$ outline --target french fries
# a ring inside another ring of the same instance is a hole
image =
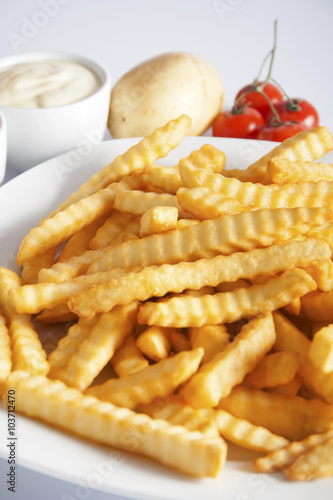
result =
[[[98,172],[55,211],[27,234],[20,246],[17,262],[22,265],[21,278],[11,270],[0,268],[0,393],[15,388],[18,411],[88,439],[151,457],[173,469],[198,477],[217,477],[226,461],[227,440],[247,449],[268,454],[253,461],[256,472],[282,470],[288,478],[297,481],[333,475],[333,332],[333,224],[332,165],[312,163],[333,147],[332,135],[324,126],[301,133],[283,142],[244,171],[225,170],[225,153],[207,144],[169,168],[155,164],[180,142],[190,126],[190,119],[184,115],[160,128]],[[32,320],[46,324],[57,323],[61,338],[50,353],[50,344],[42,344]]]

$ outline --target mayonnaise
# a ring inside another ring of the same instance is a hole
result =
[[[0,71],[0,105],[25,108],[34,108],[55,107],[64,105],[81,100],[95,92],[100,85],[100,81],[95,73],[87,67],[75,62],[64,60],[43,60],[27,63],[22,63],[11,66],[4,70]]]

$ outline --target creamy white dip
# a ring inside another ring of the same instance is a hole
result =
[[[61,106],[81,100],[95,92],[100,85],[99,79],[95,73],[87,67],[75,62],[64,60],[43,60],[33,62],[16,64],[0,71],[0,105],[25,108],[41,108]]]

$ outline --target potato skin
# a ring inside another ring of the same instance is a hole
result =
[[[111,93],[110,109],[108,123],[109,130],[114,138],[147,136],[170,120],[176,118],[182,114],[188,114],[192,119],[192,125],[187,135],[199,135],[207,129],[216,115],[221,111],[224,100],[224,88],[222,80],[216,70],[206,61],[194,55],[186,53],[167,53],[143,62],[124,75],[114,86]]]

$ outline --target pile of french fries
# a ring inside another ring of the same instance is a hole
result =
[[[286,140],[245,170],[225,170],[225,154],[209,144],[192,153],[170,169],[155,163],[180,143],[190,126],[190,118],[183,115],[144,139],[102,169],[23,239],[16,260],[22,267],[21,276],[8,269],[0,267],[0,380],[2,393],[14,389],[18,411],[57,426],[82,437],[147,456],[189,475],[217,477],[226,461],[228,441],[263,454],[253,462],[257,472],[283,471],[290,480],[305,480],[333,475],[333,166],[314,162],[333,148],[332,134],[324,127],[302,132]],[[47,357],[32,321],[43,323],[71,323],[55,349]]]

